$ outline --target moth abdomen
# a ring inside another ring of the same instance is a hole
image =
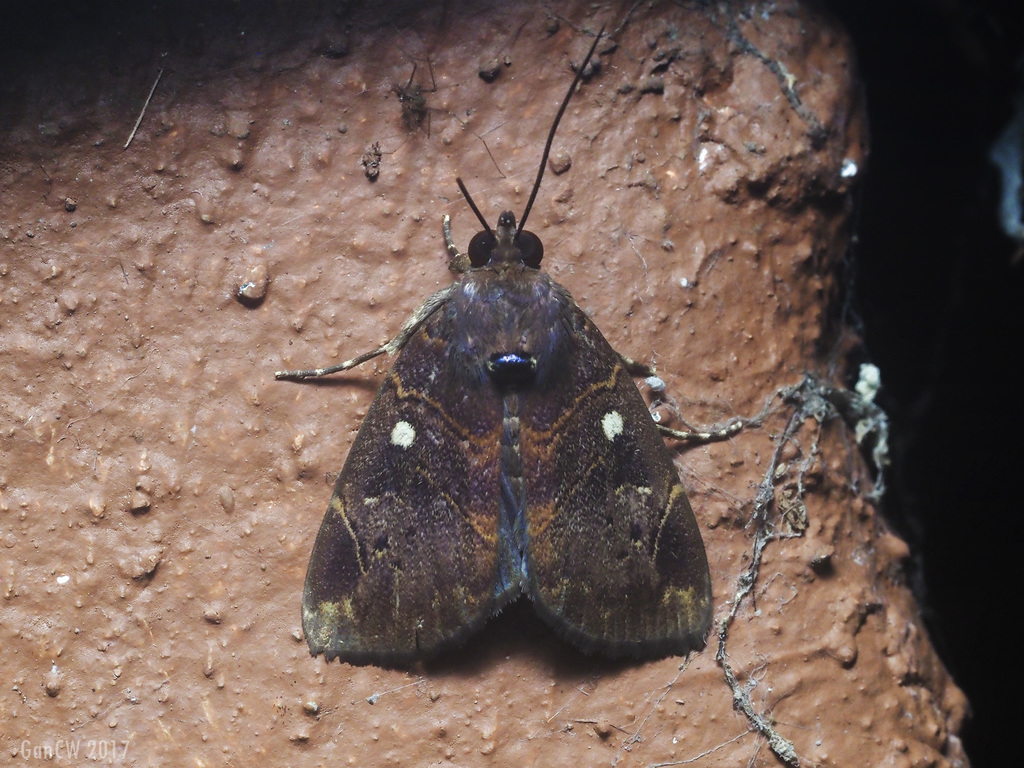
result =
[[[519,396],[511,392],[503,401],[503,409],[500,466],[500,481],[501,485],[499,527],[499,576],[496,594],[501,602],[521,594],[525,590],[526,578],[526,536],[524,512],[526,503],[526,493],[520,444]]]

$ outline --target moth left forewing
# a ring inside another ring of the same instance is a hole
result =
[[[444,299],[430,310],[432,296],[400,333],[401,350],[364,420],[341,473],[310,558],[303,599],[303,626],[312,652],[354,663],[398,663],[456,643],[481,624],[504,598],[499,579],[499,468],[501,401],[494,392],[463,376],[450,359],[448,316],[444,309]]]
[[[557,384],[522,394],[520,421],[524,481],[526,485],[527,576],[529,592],[539,611],[557,631],[584,649],[612,655],[647,655],[701,648],[711,617],[710,577],[702,539],[670,454],[621,358],[610,346],[591,320],[574,304],[568,304],[558,332],[570,335],[571,360],[538,360],[539,370],[558,366]]]

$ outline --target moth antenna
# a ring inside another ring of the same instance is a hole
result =
[[[456,181],[459,188],[462,192],[467,202],[483,226],[485,231],[489,234],[493,236],[493,233],[486,220],[478,208],[460,177],[456,177]]]
[[[576,75],[557,113],[547,138],[536,180],[530,197],[522,215],[516,233],[517,238],[523,230],[527,219],[540,187],[555,134],[560,121],[575,90],[582,78],[587,65],[592,57],[606,27],[602,26],[582,63],[577,70]]]

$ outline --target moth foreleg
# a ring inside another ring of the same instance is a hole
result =
[[[387,352],[392,341],[376,349],[336,365],[322,368],[295,370],[284,370],[276,371],[274,375],[276,380],[290,379],[297,380],[321,377],[353,368],[368,360]]]
[[[450,272],[464,273],[468,271],[470,267],[470,260],[468,255],[460,252],[455,244],[451,234],[450,221],[450,216],[444,213],[442,221],[442,228],[447,250],[450,256],[449,267]]]
[[[382,354],[392,355],[402,349],[408,341],[430,315],[446,302],[455,288],[456,283],[438,291],[428,298],[408,319],[399,333],[387,343],[375,349],[333,366],[313,369],[275,371],[274,377],[278,380],[286,379],[297,380],[321,377],[353,368]]]

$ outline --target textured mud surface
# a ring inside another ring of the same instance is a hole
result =
[[[787,742],[802,765],[963,765],[958,736],[966,704],[931,649],[901,575],[906,546],[886,531],[868,499],[873,476],[842,419],[776,397],[765,422],[726,441],[678,450],[678,463],[707,545],[717,622],[703,652],[641,664],[611,663],[564,646],[522,605],[508,610],[458,652],[410,669],[355,667],[310,658],[298,621],[306,561],[337,473],[379,381],[373,364],[321,385],[274,382],[273,370],[333,364],[386,341],[425,296],[450,280],[439,222],[446,212],[463,247],[478,228],[453,181],[461,174],[488,218],[525,205],[548,127],[577,61],[602,23],[612,32],[597,69],[568,108],[530,225],[545,243],[545,268],[569,290],[620,352],[655,365],[668,386],[656,413],[671,426],[706,425],[758,413],[774,393],[812,373],[838,387],[847,382],[842,355],[854,342],[838,321],[853,188],[866,160],[864,116],[848,41],[831,21],[794,2],[768,3],[746,16],[672,6],[544,5],[526,2],[265,11],[66,19],[56,35],[7,49],[0,156],[0,638],[6,684],[0,694],[1,750],[18,761],[73,747],[115,750],[118,764],[248,764],[264,754],[291,764],[772,764]],[[757,577],[725,630],[725,658],[762,729],[739,709],[717,658],[719,622],[729,614],[745,574]],[[764,486],[776,492],[767,508],[754,504]]]

